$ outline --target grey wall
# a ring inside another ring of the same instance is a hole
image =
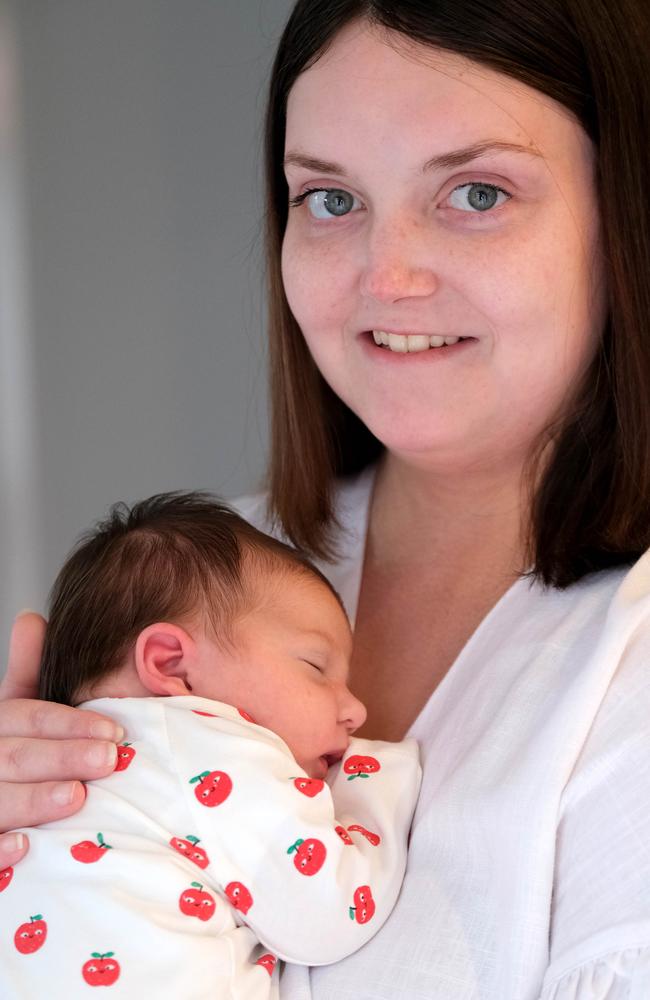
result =
[[[26,512],[37,552],[31,555],[40,567],[38,584],[4,578],[0,616],[4,637],[12,612],[25,605],[41,607],[47,590],[73,539],[117,499],[132,500],[162,490],[203,486],[229,496],[255,488],[262,472],[266,442],[265,364],[261,312],[262,267],[259,162],[264,84],[279,31],[292,4],[286,0],[9,0],[16,29],[31,347],[33,351],[33,421],[39,485],[35,509]]]

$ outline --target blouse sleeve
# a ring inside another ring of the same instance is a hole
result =
[[[542,993],[540,1000],[647,1000],[650,996],[650,946],[616,951],[598,958],[572,969],[558,979],[549,983]]]
[[[645,1000],[650,996],[650,724],[650,624],[646,621],[634,631],[564,793],[559,816],[551,922],[551,962],[545,977],[540,1000]]]

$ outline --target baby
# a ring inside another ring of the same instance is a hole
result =
[[[382,925],[397,899],[405,867],[407,838],[421,779],[416,744],[350,740],[367,713],[347,687],[352,632],[338,597],[324,577],[300,553],[258,531],[227,507],[202,494],[170,494],[151,498],[129,510],[120,504],[74,551],[54,584],[41,676],[41,697],[109,713],[121,723],[129,740],[120,747],[114,774],[89,784],[81,813],[30,832],[31,850],[19,867],[0,872],[0,996],[60,1000],[86,996],[93,986],[110,986],[113,997],[185,1000],[226,996],[246,1000],[278,996],[277,959],[313,965],[335,962],[361,947]]]

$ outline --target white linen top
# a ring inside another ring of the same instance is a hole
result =
[[[484,618],[408,732],[420,742],[423,782],[412,830],[406,876],[396,908],[380,932],[357,953],[328,968],[286,967],[280,984],[283,1000],[624,1000],[650,1000],[650,552],[632,567],[596,572],[562,592],[519,578]],[[353,623],[356,613],[373,470],[341,485],[337,503],[343,558],[334,565],[319,565],[342,596]],[[240,500],[241,513],[267,531],[264,497]]]

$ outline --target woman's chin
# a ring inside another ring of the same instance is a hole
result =
[[[524,429],[517,428],[513,431],[493,408],[486,412],[473,412],[469,401],[461,414],[451,406],[447,408],[416,406],[409,408],[368,407],[356,413],[388,452],[408,466],[446,475],[468,473],[511,464],[514,458],[527,453],[532,435]]]
[[[405,463],[443,469],[457,467],[473,460],[476,454],[469,429],[466,434],[460,433],[458,427],[445,426],[445,420],[438,415],[432,414],[416,420],[401,420],[397,416],[392,420],[383,415],[374,419],[364,419],[365,424],[389,453],[403,459]]]

